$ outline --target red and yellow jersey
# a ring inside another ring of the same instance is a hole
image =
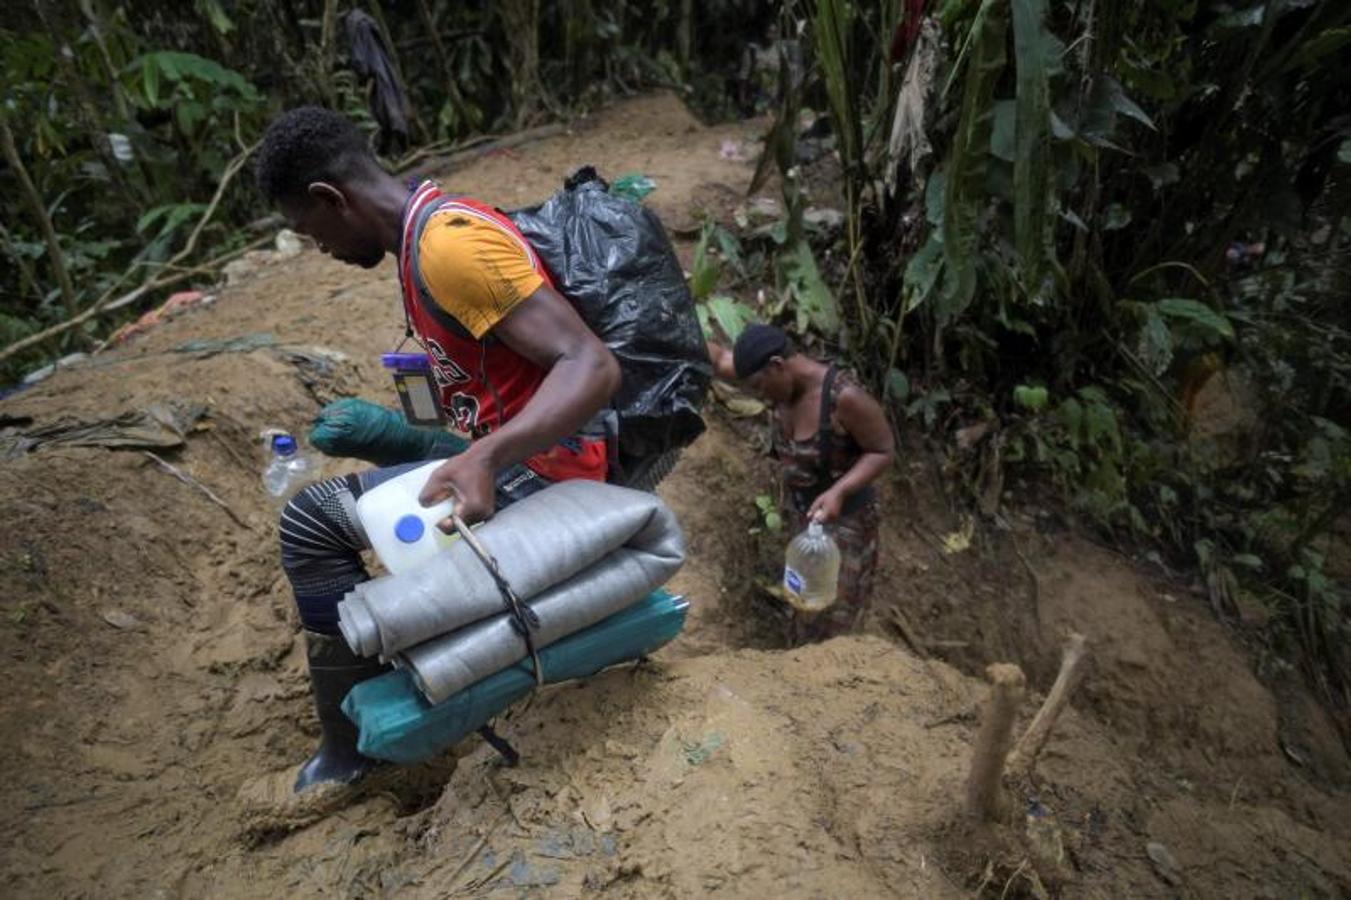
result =
[[[505,215],[488,206],[463,197],[448,197],[429,180],[418,187],[406,206],[400,257],[400,279],[408,322],[427,352],[446,414],[457,429],[478,438],[500,427],[524,409],[548,373],[492,336],[490,331],[542,285],[553,284],[534,250]],[[526,461],[526,465],[548,479],[587,478],[604,481],[607,466],[605,440],[583,439],[563,443]]]

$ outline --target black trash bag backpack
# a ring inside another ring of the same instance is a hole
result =
[[[608,193],[608,186],[589,165],[567,179],[563,189],[538,206],[506,213],[537,252],[560,294],[572,301],[582,318],[615,355],[622,372],[622,384],[611,403],[618,417],[618,473],[612,473],[612,481],[650,489],[668,473],[680,451],[705,430],[700,410],[712,378],[712,368],[694,304],[676,254],[658,217],[649,208]]]

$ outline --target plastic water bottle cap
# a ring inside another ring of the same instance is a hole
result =
[[[819,537],[823,532],[823,525],[817,520],[813,519],[809,524],[807,530],[809,535],[813,537]]]
[[[295,454],[297,449],[293,436],[282,434],[280,435],[274,435],[272,439],[272,449],[276,455],[286,457]]]
[[[407,514],[398,520],[395,526],[395,536],[403,543],[414,543],[421,539],[425,531],[425,525],[421,518],[413,514]]]

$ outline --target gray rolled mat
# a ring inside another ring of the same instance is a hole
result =
[[[540,629],[531,632],[536,648],[544,647],[632,606],[674,574],[679,564],[639,551],[621,548],[562,584],[552,587],[527,603],[540,617]],[[409,670],[417,686],[432,704],[442,702],[460,691],[526,658],[528,648],[507,614],[501,614],[407,650],[396,659],[397,664]]]
[[[643,556],[659,585],[678,569],[684,557],[683,538],[672,512],[654,495],[603,483],[577,480],[554,485],[510,506],[474,531],[477,537],[495,557],[505,578],[525,601],[589,568],[621,547]],[[389,658],[415,645],[503,612],[505,603],[496,583],[468,545],[460,541],[410,572],[378,578],[357,585],[338,606],[340,630],[356,654]]]

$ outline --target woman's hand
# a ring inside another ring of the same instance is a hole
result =
[[[840,516],[845,499],[842,493],[834,487],[817,496],[808,510],[808,519],[824,524],[828,524],[834,521]]]

